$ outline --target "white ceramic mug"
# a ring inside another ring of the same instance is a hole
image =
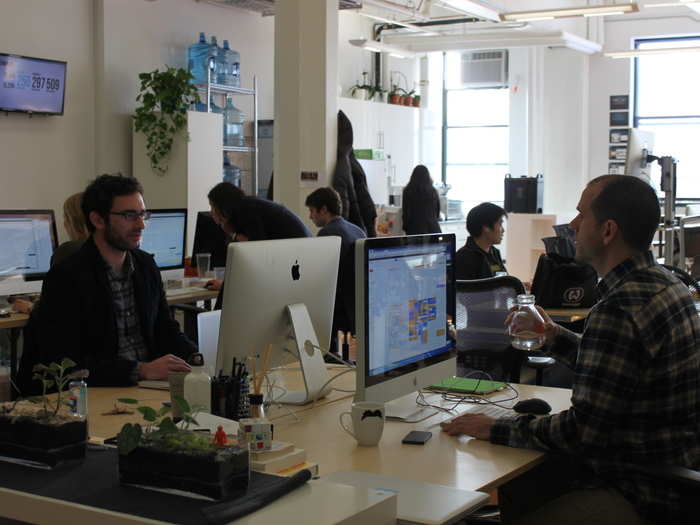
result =
[[[385,417],[384,403],[368,402],[354,402],[350,412],[343,412],[340,416],[340,424],[342,428],[356,439],[359,445],[364,446],[373,446],[377,445],[381,438],[383,430]],[[344,416],[350,416],[352,424],[352,430],[345,425],[344,420]]]

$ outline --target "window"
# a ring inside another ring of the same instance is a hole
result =
[[[459,52],[445,53],[445,79],[443,132],[444,164],[443,171],[445,183],[451,186],[449,195],[451,199],[463,201],[463,209],[466,214],[473,206],[486,201],[493,202],[502,206],[504,197],[504,177],[509,168],[509,90],[505,86],[471,88],[465,87],[461,80],[461,61]]]
[[[658,156],[674,156],[679,162],[677,168],[677,198],[700,198],[700,150],[697,146],[700,135],[700,98],[698,90],[700,83],[700,53],[668,54],[650,55],[635,58],[635,93],[634,126],[654,133],[654,142],[653,153]],[[651,39],[639,39],[635,41],[635,48],[644,49],[700,46],[700,36]],[[659,171],[655,168],[654,182],[658,183]]]

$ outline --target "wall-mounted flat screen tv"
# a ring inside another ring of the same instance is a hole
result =
[[[0,111],[9,111],[56,115],[62,115],[64,111],[64,99],[67,62],[29,57],[0,53]]]

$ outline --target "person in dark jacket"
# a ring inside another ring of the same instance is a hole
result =
[[[365,231],[341,217],[342,207],[341,200],[337,192],[329,186],[315,190],[307,197],[305,204],[309,209],[309,217],[316,226],[320,228],[317,236],[337,236],[341,238],[341,248],[339,262],[331,342],[331,350],[337,353],[339,349],[334,349],[336,341],[335,335],[339,331],[355,333],[355,271],[354,248],[356,240],[366,237]]]
[[[375,206],[369,191],[365,173],[355,156],[352,149],[353,141],[353,132],[351,123],[343,111],[338,111],[338,120],[337,162],[332,181],[332,186],[340,195],[342,206],[342,216],[365,231],[368,237],[376,236],[375,222],[377,215]]]
[[[311,233],[298,216],[281,204],[269,200],[246,196],[241,189],[227,182],[222,182],[213,187],[208,194],[213,220],[236,242],[311,237]],[[223,296],[223,281],[212,280],[206,283],[206,288],[220,291],[214,308],[221,309]]]
[[[413,170],[409,182],[404,188],[401,201],[403,228],[407,235],[441,233],[440,227],[438,223],[440,208],[439,196],[433,185],[433,181],[427,168],[423,165],[418,165]]]
[[[190,367],[184,360],[197,349],[181,332],[167,305],[159,271],[151,255],[139,249],[142,234],[148,215],[143,201],[141,184],[134,178],[102,174],[86,188],[82,201],[82,210],[91,235],[77,253],[53,266],[43,282],[40,307],[28,324],[32,346],[25,349],[20,368],[20,383],[31,392],[40,384],[31,381],[31,368],[38,363],[48,364],[68,357],[90,372],[89,383],[94,386],[123,386],[135,384],[138,379],[166,380],[170,372],[188,371]]]
[[[465,245],[457,251],[455,259],[455,277],[459,280],[468,280],[492,277],[507,272],[499,251],[494,245],[501,244],[504,232],[503,222],[507,215],[504,209],[492,203],[482,203],[470,210],[466,220],[466,226],[470,235]]]

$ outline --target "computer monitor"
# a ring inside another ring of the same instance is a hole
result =
[[[382,237],[357,240],[355,248],[356,268],[357,382],[355,399],[359,401],[385,402],[387,417],[414,418],[421,409],[416,404],[415,391],[456,375],[456,348],[448,327],[455,319],[455,284],[453,266],[455,251],[455,234],[432,234],[397,237]]]
[[[231,239],[214,221],[210,212],[204,211],[200,211],[197,215],[194,238],[193,249],[191,256],[191,261],[196,261],[196,255],[200,253],[211,253],[211,268],[220,267],[226,266],[226,253],[227,247]]]
[[[630,132],[627,147],[627,153],[625,165],[625,175],[629,175],[637,177],[652,185],[651,174],[652,161],[648,158],[652,153],[654,142],[654,137],[653,133],[635,128],[630,128]]]
[[[0,282],[14,278],[21,281],[41,280],[48,271],[53,253],[57,246],[57,233],[55,219],[53,210],[1,210],[0,215]]]
[[[150,210],[151,216],[143,232],[140,248],[154,256],[155,263],[161,271],[179,269],[184,268],[185,243],[187,220],[187,209],[158,209]]]
[[[230,243],[228,248],[222,311],[221,315],[216,369],[227,374],[231,371],[233,359],[243,363],[250,356],[263,356],[269,343],[273,345],[269,364],[274,367],[298,359],[304,378],[304,391],[288,392],[274,398],[284,403],[304,404],[321,397],[329,391],[328,377],[322,353],[327,350],[330,342],[340,248],[340,238],[335,236],[302,238]],[[262,363],[258,358],[256,366],[259,370]]]

